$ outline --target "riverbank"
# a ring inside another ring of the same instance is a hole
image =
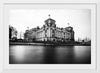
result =
[[[36,43],[24,42],[26,43],[20,42],[10,42],[9,45],[32,45],[36,46],[34,45],[39,46],[39,45],[42,46],[47,45],[47,46],[51,45],[64,46],[92,46],[90,45],[86,44],[88,45],[84,44],[86,45],[82,44],[75,44],[63,43]]]

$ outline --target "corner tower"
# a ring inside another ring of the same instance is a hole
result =
[[[45,22],[45,28],[46,26],[45,30],[45,34],[48,42],[49,41],[55,41],[55,32],[56,26],[55,22],[57,22],[55,20],[50,18],[50,14],[49,15],[48,14],[49,18],[43,22]]]
[[[48,15],[49,17],[48,19],[44,21],[46,25],[50,27],[54,26],[55,27],[56,26],[55,22],[57,22],[55,20],[50,18],[50,14]]]

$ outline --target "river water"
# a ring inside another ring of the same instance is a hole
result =
[[[9,63],[12,64],[91,64],[91,46],[40,46],[24,45],[25,46],[21,45],[10,45],[9,50]]]

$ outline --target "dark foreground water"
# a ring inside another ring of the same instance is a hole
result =
[[[91,64],[91,46],[33,46],[23,45],[25,46],[21,45],[10,45],[9,58],[9,63],[12,64]]]

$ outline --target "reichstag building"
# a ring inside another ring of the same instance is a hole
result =
[[[74,32],[73,27],[69,26],[65,28],[59,28],[56,26],[56,22],[53,18],[52,20],[50,17],[48,19],[44,21],[45,23],[41,28],[39,27],[34,28],[26,30],[24,35],[24,39],[28,41],[58,41],[65,42],[70,41],[74,41]]]

